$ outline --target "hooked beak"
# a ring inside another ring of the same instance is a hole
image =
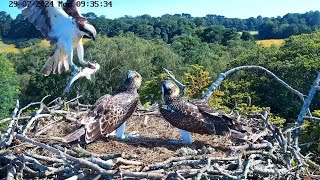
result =
[[[96,37],[92,34],[90,37],[93,41],[96,41]]]
[[[169,80],[163,80],[162,83],[165,89],[170,89],[174,87],[174,84]]]
[[[135,76],[135,72],[131,70],[128,70],[127,73],[127,78],[130,79],[134,77]]]

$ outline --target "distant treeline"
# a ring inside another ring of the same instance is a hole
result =
[[[232,18],[211,14],[209,14],[204,17],[193,17],[189,14],[181,14],[169,15],[167,14],[160,17],[152,17],[149,15],[145,15],[134,17],[126,16],[112,20],[108,19],[103,16],[99,17],[93,13],[89,13],[83,14],[96,28],[99,33],[111,37],[123,34],[128,32],[132,32],[138,36],[149,39],[159,38],[170,44],[174,36],[179,35],[206,32],[208,28],[223,26],[231,31],[239,32],[250,31],[257,31],[260,33],[254,38],[259,39],[279,39],[286,38],[290,36],[305,33],[310,33],[320,26],[320,11],[311,11],[303,14],[295,13],[286,14],[282,17],[279,16],[271,18],[259,16],[255,18],[253,17],[246,19]],[[42,38],[41,33],[34,28],[34,26],[24,19],[22,15],[18,15],[16,19],[12,19],[6,12],[2,11],[0,14],[0,36],[7,38]]]

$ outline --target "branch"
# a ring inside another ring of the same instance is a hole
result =
[[[12,115],[10,124],[8,126],[5,135],[4,133],[4,138],[1,142],[0,145],[0,149],[4,148],[5,146],[9,146],[11,143],[13,139],[14,130],[16,125],[16,118],[19,107],[19,100],[17,100],[16,103],[16,105]]]
[[[170,72],[170,71],[165,68],[163,68],[164,71],[170,79],[172,79],[175,83],[181,90],[184,96],[186,89],[187,86],[183,84],[174,77]]]
[[[218,79],[214,82],[212,84],[209,89],[205,94],[203,98],[207,103],[211,95],[214,91],[222,82],[227,76],[229,76],[237,71],[241,70],[256,69],[265,71],[268,74],[273,77],[277,81],[288,89],[295,94],[298,95],[301,100],[304,101],[304,95],[297,90],[293,88],[278,77],[273,73],[267,69],[263,67],[259,66],[241,66],[231,69],[224,73],[220,73]]]
[[[320,80],[320,71],[314,81],[312,86],[309,92],[308,96],[304,102],[304,104],[302,106],[301,110],[297,119],[296,127],[297,125],[298,129],[297,127],[295,134],[294,139],[295,148],[298,149],[299,149],[298,144],[298,138],[300,134],[300,127],[303,123],[304,117],[306,114],[306,113],[308,110],[314,96],[317,90],[318,85]]]
[[[306,116],[303,117],[304,119],[313,120],[317,122],[320,122],[320,118],[316,117]]]
[[[32,144],[36,146],[40,147],[53,153],[58,155],[64,160],[66,159],[65,155],[59,150],[50,146],[36,141],[22,135],[18,134],[17,133],[16,138],[21,140]]]

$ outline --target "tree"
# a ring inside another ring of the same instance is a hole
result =
[[[240,38],[245,41],[253,41],[254,39],[254,38],[250,33],[250,32],[245,31],[243,32],[242,33]]]
[[[15,72],[13,64],[2,54],[0,54],[0,85],[1,83],[0,90],[0,118],[4,118],[8,116],[11,112],[9,110],[13,109],[18,96],[19,90],[19,80],[16,72]]]
[[[0,38],[2,35],[2,37],[7,35],[10,29],[10,26],[13,19],[12,19],[10,15],[3,11],[1,11],[0,14]]]

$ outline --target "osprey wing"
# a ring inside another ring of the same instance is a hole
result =
[[[132,115],[136,108],[139,100],[139,97],[136,95],[121,93],[114,96],[109,95],[99,99],[89,113],[89,116],[92,120],[86,124],[86,142],[88,143],[93,141],[101,135],[105,135],[111,133],[119,127]]]
[[[200,112],[210,115],[218,115],[219,113],[205,102],[201,100],[195,99],[190,99],[189,102],[194,105],[198,107],[196,108],[198,108]]]
[[[58,0],[18,0],[18,9],[22,10],[22,14],[28,19],[30,23],[34,24],[35,27],[42,32],[42,33],[47,39],[56,41],[59,37],[63,36],[67,28],[72,28],[73,24],[72,18],[68,16],[68,14],[60,7]]]
[[[212,123],[210,123],[206,122],[205,118],[196,106],[183,100],[179,100],[172,102],[169,104],[163,105],[160,109],[160,111],[162,115],[169,123],[178,128],[181,129],[191,132],[202,134],[213,134],[215,133],[215,129]]]
[[[79,19],[79,17],[84,19],[82,15],[81,16],[80,7],[81,1],[79,0],[68,0],[66,1],[67,7],[66,5],[63,9],[67,14],[76,19]]]
[[[225,114],[220,112],[217,111],[219,110],[214,109],[205,102],[201,100],[193,99],[188,101],[194,105],[197,106],[197,107],[204,117],[206,117],[206,120],[209,122],[213,123],[216,127],[216,133],[218,134],[222,134],[226,131],[229,131],[229,128],[235,130],[242,131],[240,132],[245,132],[240,122],[237,122],[237,120],[233,118],[232,118]]]

